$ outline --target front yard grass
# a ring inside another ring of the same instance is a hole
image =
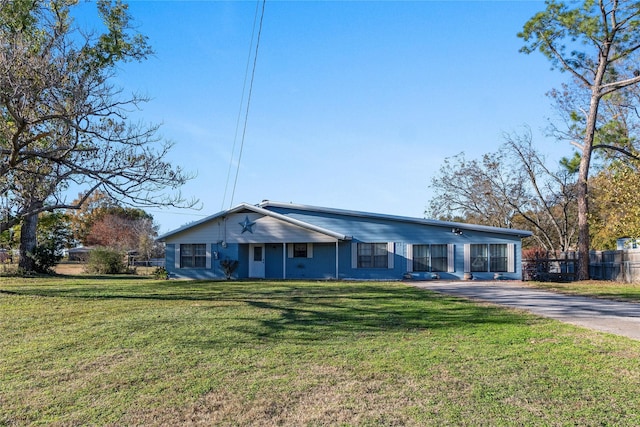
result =
[[[549,282],[524,282],[526,285],[538,288],[562,293],[623,301],[637,302],[640,303],[640,283],[633,284],[609,281],[588,280],[586,281],[580,281],[563,283]]]
[[[435,294],[398,283],[297,282],[222,282],[158,281],[141,278],[0,278],[0,425],[502,425],[640,425],[640,342],[583,329],[524,313]]]

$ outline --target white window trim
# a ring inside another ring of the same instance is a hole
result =
[[[513,243],[508,243],[507,246],[507,272],[510,273],[515,273],[515,264],[516,252],[515,254],[516,245]]]
[[[455,244],[447,244],[447,272],[455,272]],[[407,272],[413,272],[413,248],[414,244],[407,244],[407,256],[406,254],[407,262]],[[434,244],[429,244],[427,245],[431,246]]]
[[[294,258],[294,247],[295,243],[291,243],[287,244],[287,258]],[[306,243],[307,247],[307,257],[305,258],[313,258],[313,243]]]
[[[448,255],[447,261],[448,265],[447,272],[455,272],[455,245],[453,244],[447,244],[447,257]]]
[[[381,242],[351,242],[351,265],[353,269],[358,269],[358,244],[361,243],[365,244],[370,243],[383,243]],[[387,242],[387,248],[388,262],[387,269],[394,269],[395,251],[395,242]]]
[[[181,243],[175,243],[174,246],[174,251],[175,257],[174,264],[176,269],[183,269],[181,266],[181,256],[180,251]],[[205,266],[206,269],[212,269],[212,253],[210,244],[205,244],[206,251]],[[184,243],[189,244],[191,243]]]
[[[465,244],[464,245],[464,272],[466,273],[470,273],[471,271],[470,249],[471,244],[467,243]]]
[[[516,254],[515,252],[516,248],[516,244],[512,243],[494,243],[497,244],[507,244],[507,273],[516,273],[516,268],[515,262]],[[464,272],[470,272],[471,257],[470,256],[470,248],[471,244],[464,244]],[[489,256],[488,261],[488,268],[487,273],[490,269],[490,262],[489,245],[487,242],[487,252]],[[477,244],[483,244],[482,242]]]

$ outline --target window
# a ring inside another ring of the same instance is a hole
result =
[[[431,271],[438,272],[444,272],[448,271],[448,246],[445,244],[440,244],[436,245],[431,245]]]
[[[207,257],[206,250],[206,244],[180,244],[180,268],[206,268],[206,261]]]
[[[471,267],[470,272],[488,272],[488,261],[487,244],[471,244],[470,247]]]
[[[413,271],[430,271],[430,245],[413,245]]]
[[[489,244],[490,260],[490,272],[508,272],[508,257],[507,244]]]
[[[448,271],[449,266],[448,263],[448,247],[446,244],[430,245],[425,244],[423,245],[413,245],[413,271],[424,271],[443,272]]]
[[[388,252],[388,243],[357,243],[357,268],[388,268],[388,261],[389,257]]]
[[[313,243],[289,243],[285,246],[287,246],[287,258],[313,258]]]
[[[514,244],[472,244],[468,245],[468,251],[465,244],[465,258],[465,267],[466,271],[475,272],[515,272],[514,252],[515,248]]]
[[[293,257],[296,258],[308,258],[307,245],[306,243],[296,243],[294,244],[293,245]]]

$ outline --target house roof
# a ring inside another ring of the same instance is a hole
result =
[[[164,234],[158,237],[157,240],[162,241],[172,236],[191,228],[219,218],[223,218],[229,215],[236,213],[250,211],[280,220],[305,229],[316,232],[341,240],[350,240],[352,237],[305,222],[265,209],[258,205],[254,205],[242,203],[228,210],[222,211],[198,221],[187,224],[177,229]]]
[[[434,220],[392,215],[330,208],[265,200],[257,205],[242,203],[230,209],[222,211],[159,236],[157,240],[163,241],[172,236],[194,227],[219,218],[223,218],[234,213],[249,211],[270,217],[341,240],[351,240],[350,236],[320,227],[271,210],[269,208],[278,208],[355,217],[387,220],[442,227],[448,227],[462,230],[475,231],[514,235],[521,237],[529,237],[533,234],[529,231],[447,221]]]
[[[267,209],[271,207],[323,213],[364,218],[379,219],[420,224],[426,225],[455,228],[463,230],[489,232],[493,233],[515,235],[522,237],[529,237],[534,234],[527,230],[522,230],[481,225],[447,221],[401,216],[340,209],[280,202],[265,200],[257,206]]]

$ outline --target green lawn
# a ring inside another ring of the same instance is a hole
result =
[[[640,341],[585,330],[538,317],[434,294],[398,283],[270,282],[213,282],[159,281],[137,278],[44,278],[28,279],[0,278],[0,425],[371,425],[640,425]]]
[[[640,284],[631,284],[609,281],[604,281],[590,280],[588,281],[580,281],[565,283],[543,282],[524,282],[529,286],[568,294],[581,295],[618,300],[623,301],[640,302]]]

